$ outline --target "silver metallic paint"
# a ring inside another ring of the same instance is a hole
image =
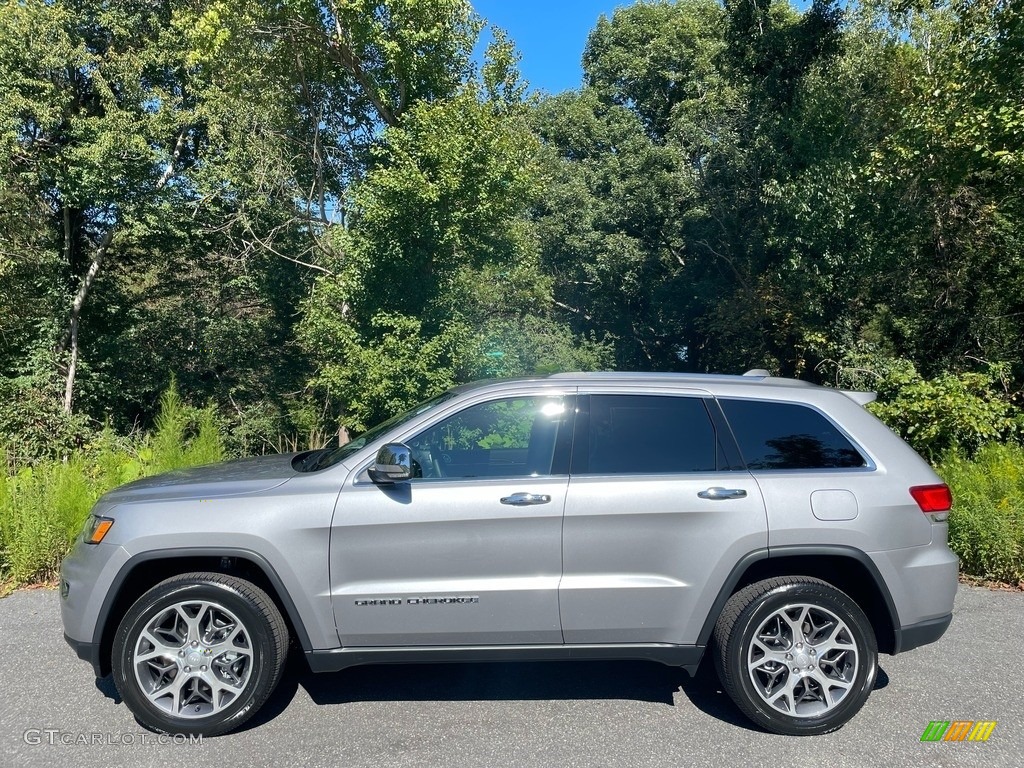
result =
[[[907,488],[941,481],[926,463],[866,410],[841,392],[781,379],[719,376],[584,374],[466,385],[456,397],[419,416],[331,468],[306,475],[292,470],[291,456],[265,457],[175,472],[123,486],[102,498],[93,511],[116,520],[102,545],[77,544],[62,565],[62,577],[71,587],[61,605],[66,635],[73,640],[92,643],[107,592],[131,558],[185,548],[252,550],[271,566],[290,597],[313,650],[359,647],[559,646],[563,643],[694,643],[734,564],[750,551],[789,545],[838,544],[866,552],[887,584],[903,627],[950,613],[956,586],[956,559],[946,545],[947,526],[920,513]],[[856,470],[731,472],[667,476],[598,476],[414,481],[387,487],[371,484],[365,474],[381,444],[405,440],[435,422],[474,403],[511,395],[572,394],[576,391],[770,399],[803,403],[826,413],[866,454],[871,466]],[[407,596],[475,595],[480,603],[356,609],[354,600]],[[837,491],[853,495],[858,513],[815,516],[814,493]],[[519,493],[549,495],[551,502],[525,506],[502,504],[501,499]],[[745,499],[703,499],[697,494],[711,487],[744,489]]]

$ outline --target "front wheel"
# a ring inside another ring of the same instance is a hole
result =
[[[817,735],[838,729],[859,711],[874,686],[877,664],[877,648],[873,630],[862,610],[850,597],[825,582],[807,577],[785,577],[765,580],[744,588],[729,599],[717,623],[714,634],[716,666],[725,691],[748,717],[767,730],[786,735]]]
[[[271,693],[280,678],[287,650],[287,627],[271,597],[248,581],[216,573],[187,573],[165,580],[145,593],[125,615],[114,638],[112,664],[114,682],[123,700],[142,725],[161,733],[213,736],[236,728],[255,713]]]

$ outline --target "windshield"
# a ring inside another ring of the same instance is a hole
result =
[[[418,404],[411,409],[379,424],[342,446],[315,454],[309,458],[314,459],[303,467],[301,471],[317,471],[334,465],[360,450],[388,431],[410,420],[436,406],[451,399],[456,395],[450,391]]]

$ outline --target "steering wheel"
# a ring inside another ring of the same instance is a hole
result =
[[[445,477],[445,473],[442,471],[441,464],[437,457],[437,453],[429,443],[424,442],[413,448],[413,458],[421,466],[421,476],[425,478],[438,478]]]

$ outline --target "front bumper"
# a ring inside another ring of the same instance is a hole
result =
[[[107,544],[87,545],[79,540],[62,563],[60,576],[61,586],[61,596],[60,605],[64,636],[79,657],[91,663],[98,677],[103,677],[105,673],[101,657],[102,629],[99,625],[99,619],[113,579],[130,555],[121,547]]]
[[[64,636],[65,641],[72,647],[79,658],[90,663],[97,678],[105,677],[105,671],[101,662],[100,647],[98,643],[78,641],[74,639],[65,633]]]

